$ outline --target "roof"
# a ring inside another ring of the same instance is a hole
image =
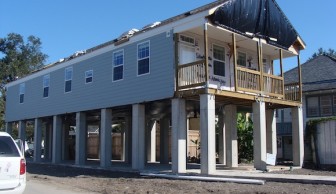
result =
[[[336,88],[336,59],[330,56],[326,55],[320,55],[312,59],[301,65],[301,71],[303,88],[303,92],[323,90],[334,89]],[[285,79],[285,83],[293,83],[298,81],[297,67],[284,73]]]
[[[301,39],[299,35],[292,25],[275,0],[231,0],[226,2],[215,11],[212,18],[212,22],[216,24],[230,29],[234,31],[244,35],[249,34],[255,37],[259,37],[264,39],[270,44],[287,49],[293,45],[296,42]],[[305,47],[304,43],[301,41],[302,47]]]

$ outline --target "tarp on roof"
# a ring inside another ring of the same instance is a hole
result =
[[[222,26],[227,27],[232,30],[240,32],[241,34],[245,34],[247,32],[252,33],[267,40],[271,44],[275,44],[283,47],[288,48],[297,40],[298,34],[279,7],[277,3],[273,0],[230,0],[218,8],[213,14],[211,18],[212,23]],[[278,41],[273,41],[269,39],[274,37]]]

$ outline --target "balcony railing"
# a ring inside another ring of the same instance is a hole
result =
[[[205,67],[205,60],[201,60],[190,63],[177,66],[177,71],[178,81],[177,90],[185,89],[188,88],[192,88],[200,86],[204,86],[206,84]]]
[[[275,98],[293,101],[300,101],[300,94],[299,83],[290,84],[284,85],[284,81],[283,77],[278,76],[269,74],[263,74],[262,77],[263,79],[261,83],[261,72],[242,67],[237,67],[237,73],[236,77],[237,85],[237,91],[241,91],[246,92],[257,94],[263,94]],[[190,63],[177,66],[177,91],[185,89],[190,89],[198,87],[204,87],[207,81],[205,71],[205,60],[201,60]]]
[[[285,94],[285,98],[286,100],[295,101],[301,101],[300,90],[300,88],[299,83],[291,83],[289,84],[285,84],[284,86]]]

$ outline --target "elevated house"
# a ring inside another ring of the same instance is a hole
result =
[[[336,116],[336,59],[326,55],[321,55],[312,59],[301,65],[302,77],[302,92],[303,126],[305,130],[308,121],[312,119],[318,119],[332,117]],[[278,109],[277,128],[277,133],[279,145],[278,148],[278,158],[281,158],[285,160],[292,160],[292,128],[291,109]],[[336,148],[335,139],[335,128],[331,128],[330,134],[323,131],[319,133],[326,137],[326,139],[319,141],[322,144],[317,149],[332,148],[328,150],[323,150],[324,155],[321,156],[321,160],[332,157],[334,154],[334,161],[336,156],[333,150]],[[284,73],[285,77],[285,84],[295,83],[298,77],[298,68],[294,68]],[[305,153],[305,160],[312,160],[311,138],[306,136],[305,143],[306,152]],[[336,164],[335,162],[331,164]]]
[[[266,170],[266,153],[276,153],[276,128],[275,109],[290,107],[292,111],[294,164],[301,167],[303,160],[303,136],[300,69],[299,54],[306,45],[274,0],[220,0],[163,21],[149,25],[140,30],[133,30],[116,39],[85,51],[33,73],[7,85],[6,120],[7,131],[11,131],[12,124],[18,122],[20,138],[24,138],[26,122],[33,120],[35,124],[35,161],[41,161],[40,142],[43,136],[47,145],[45,158],[56,164],[69,160],[67,154],[69,129],[75,126],[75,165],[87,165],[86,149],[87,125],[99,125],[100,147],[100,166],[106,168],[113,166],[111,155],[111,124],[122,123],[124,127],[123,162],[136,170],[143,170],[148,162],[155,162],[155,147],[160,149],[160,163],[165,164],[170,162],[172,171],[176,173],[186,172],[188,119],[199,117],[200,134],[201,174],[213,174],[216,170],[216,160],[215,119],[218,118],[220,129],[218,141],[218,151],[219,162],[230,167],[238,167],[237,130],[236,125],[237,109],[244,106],[253,110],[254,128],[254,165],[256,169]],[[298,57],[298,79],[289,85],[284,84],[283,58]],[[160,125],[160,146],[156,146],[155,131],[156,125]],[[273,72],[273,64],[277,60],[281,70],[280,76]],[[169,157],[168,145],[172,145]]]

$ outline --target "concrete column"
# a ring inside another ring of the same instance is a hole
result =
[[[34,130],[34,162],[40,162],[41,160],[41,152],[42,134],[42,120],[39,118],[37,118],[35,119]]]
[[[169,127],[170,121],[168,118],[164,118],[160,120],[160,163],[163,164],[168,164],[169,162]]]
[[[6,129],[6,132],[11,135],[12,135],[12,122],[6,122],[6,127],[5,125]]]
[[[22,140],[24,142],[26,141],[26,121],[21,120],[20,122],[19,120],[18,133],[18,138]],[[23,142],[24,146],[25,146],[25,142],[24,144]]]
[[[57,164],[61,162],[61,158],[62,154],[61,150],[62,140],[62,119],[60,115],[57,115],[53,116],[53,136],[52,153],[52,162],[53,164]]]
[[[69,160],[69,135],[70,125],[69,121],[63,123],[62,136],[62,160]]]
[[[186,171],[186,156],[187,158],[186,149],[186,145],[187,145],[186,141],[187,137],[186,138],[187,130],[187,120],[186,107],[186,103],[184,99],[174,98],[176,99],[172,99],[172,149],[171,154],[172,152],[172,172],[175,173],[185,173]]]
[[[277,152],[277,144],[276,127],[276,116],[274,108],[266,111],[266,135],[267,141],[266,139],[267,145],[267,152],[276,156]]]
[[[237,125],[237,109],[236,105],[226,105],[224,108],[225,131],[226,151],[226,165],[229,167],[238,167],[238,146]]]
[[[295,107],[291,109],[292,115],[292,136],[293,156],[293,165],[296,166],[302,167],[304,158],[304,141],[303,126],[303,122],[302,107]]]
[[[120,131],[121,139],[121,150],[122,148],[121,153],[121,161],[125,161],[125,155],[126,153],[125,148],[126,144],[125,139],[126,138],[125,135],[125,129],[122,129],[121,133]]]
[[[216,150],[215,141],[216,137],[215,130],[215,96],[210,94],[204,94],[200,95],[200,123],[201,141],[200,139],[201,145],[201,174],[211,174],[215,173],[216,169]]]
[[[125,153],[124,159],[126,163],[131,163],[132,159],[132,117],[130,116],[126,116],[125,119],[125,139],[124,143],[125,145],[124,149]]]
[[[134,104],[132,107],[132,168],[136,170],[140,170],[144,169],[146,157],[145,156],[145,106],[141,104]]]
[[[218,122],[219,132],[218,145],[219,147],[218,151],[219,163],[225,165],[226,163],[226,154],[225,137],[225,125],[224,118],[225,120],[224,113],[224,107],[220,112],[218,116]]]
[[[48,121],[45,126],[44,133],[44,159],[47,160],[51,159],[50,152],[51,154],[51,150],[50,150],[52,146],[50,145],[51,143],[52,135],[51,130],[51,126],[49,122],[50,121]]]
[[[86,118],[86,114],[83,112],[77,112],[76,115],[76,144],[75,163],[77,165],[85,165],[86,159],[86,147],[87,131]]]
[[[147,142],[147,160],[150,162],[156,162],[156,132],[157,122],[154,120],[149,122],[148,131],[148,136],[146,136],[150,139]]]
[[[112,110],[110,109],[101,109],[101,122],[100,127],[101,125],[100,132],[100,158],[100,166],[104,168],[107,168],[111,166],[112,154]]]
[[[266,121],[265,106],[265,102],[257,102],[253,103],[253,132],[254,152],[254,167],[258,170],[266,170],[267,166],[266,165]]]

